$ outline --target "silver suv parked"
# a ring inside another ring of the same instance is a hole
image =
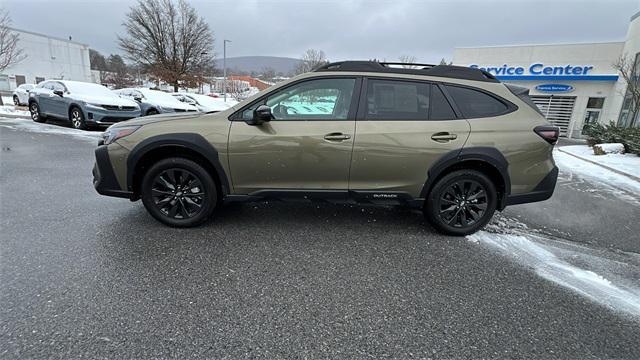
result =
[[[98,84],[61,80],[52,80],[42,82],[29,92],[29,107],[32,119],[37,122],[44,122],[49,117],[69,120],[75,129],[86,129],[90,126],[105,126],[140,116],[140,106],[134,101],[121,98],[107,88]]]
[[[162,113],[198,112],[198,110],[195,106],[182,102],[175,98],[171,95],[162,91],[145,88],[125,88],[114,91],[119,95],[124,98],[136,101],[140,106],[142,110],[142,116],[151,115]]]

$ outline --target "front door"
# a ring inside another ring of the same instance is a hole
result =
[[[445,154],[462,148],[470,132],[469,123],[463,119],[458,119],[439,86],[426,82],[368,78],[365,85],[366,92],[361,100],[356,125],[356,137],[352,160],[350,179],[350,190],[363,195],[376,197],[378,193],[402,193],[400,194],[386,194],[389,198],[409,195],[415,198],[419,196],[427,178],[427,172],[432,165]]]
[[[232,123],[229,136],[228,158],[233,186],[236,194],[249,194],[261,191],[287,191],[291,190],[347,192],[348,187],[349,168],[355,132],[355,114],[359,79],[346,77],[334,78],[308,79],[274,91],[245,109]],[[254,109],[263,103],[272,108],[274,119],[260,125],[249,125],[241,119],[251,119]]]

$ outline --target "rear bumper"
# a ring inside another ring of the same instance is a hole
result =
[[[549,199],[553,194],[557,180],[559,170],[555,166],[532,191],[528,193],[514,195],[510,195],[507,197],[505,205],[513,205],[536,202],[543,201]]]
[[[109,196],[133,199],[133,193],[131,192],[122,190],[118,183],[109,158],[108,149],[106,145],[100,145],[95,151],[96,161],[93,170],[93,183],[96,190],[99,194]]]

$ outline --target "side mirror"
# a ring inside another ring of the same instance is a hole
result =
[[[259,125],[265,122],[269,122],[273,117],[270,106],[265,105],[260,105],[254,110],[252,122],[248,124],[253,125]]]
[[[136,102],[140,102],[138,103],[142,102],[142,98],[140,97],[135,97],[133,98]]]
[[[58,96],[63,97],[64,93],[64,91],[60,90],[54,90],[53,93]]]

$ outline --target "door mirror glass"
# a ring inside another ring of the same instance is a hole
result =
[[[251,125],[259,125],[265,122],[270,122],[273,117],[270,106],[264,105],[259,105],[254,111],[253,118],[251,122],[247,122]]]
[[[142,98],[140,97],[134,97],[134,100],[138,102],[141,102],[142,100]]]

